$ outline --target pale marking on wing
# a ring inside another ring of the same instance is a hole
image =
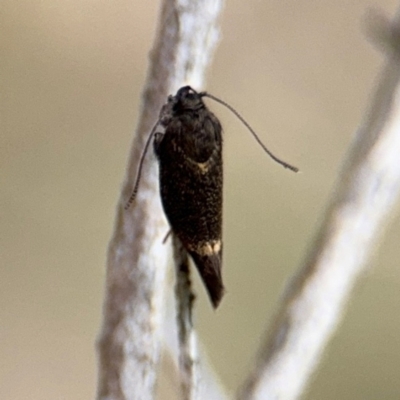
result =
[[[221,240],[215,240],[207,242],[203,242],[196,246],[189,246],[190,251],[194,251],[201,256],[209,256],[220,253],[222,247],[222,243]]]

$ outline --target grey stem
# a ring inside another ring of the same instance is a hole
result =
[[[189,261],[188,254],[177,237],[173,234],[173,240],[174,260],[176,271],[176,289],[175,289],[177,309],[178,343],[179,353],[179,368],[181,372],[181,380],[182,398],[185,400],[193,400],[197,398],[198,390],[198,357],[197,342],[192,321],[193,306],[195,297],[192,291],[190,278]]]
[[[156,165],[149,155],[144,162],[140,187],[134,202],[128,211],[123,210],[137,174],[140,157],[146,140],[159,114],[159,110],[169,94],[173,93],[182,85],[188,84],[198,87],[202,86],[206,69],[210,61],[218,39],[218,18],[222,4],[222,0],[163,0],[160,17],[143,96],[142,111],[132,146],[125,179],[117,209],[115,226],[108,251],[103,323],[98,341],[99,363],[98,391],[97,400],[153,399],[160,349],[160,334],[164,309],[167,264],[170,254],[170,247],[162,243],[168,228],[159,200]]]
[[[339,177],[322,225],[301,270],[288,287],[274,324],[260,351],[256,365],[237,396],[240,400],[282,399],[289,400],[299,398],[306,384],[319,361],[324,348],[340,322],[346,303],[357,281],[365,270],[372,253],[399,198],[400,186],[400,72],[399,34],[394,46],[387,44],[391,51],[378,83],[372,102],[355,136],[345,164]],[[396,27],[392,32],[399,32]]]

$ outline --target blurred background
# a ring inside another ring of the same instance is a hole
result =
[[[160,3],[146,0],[15,1],[2,0],[1,25],[0,158],[1,167],[0,228],[0,398],[10,400],[89,399],[95,396],[97,362],[94,344],[101,323],[106,249],[113,227],[114,212],[135,127]],[[363,116],[384,58],[365,39],[363,22],[370,7],[377,6],[391,16],[398,5],[394,0],[323,1],[229,0],[222,16],[222,38],[208,75],[207,90],[230,103],[248,120],[271,150],[303,171],[296,175],[271,162],[237,119],[220,105],[207,101],[223,123],[225,134],[224,279],[228,292],[218,312],[213,311],[196,274],[197,305],[196,326],[212,361],[224,384],[232,391],[243,381],[289,277],[299,268],[311,244],[352,137]],[[341,326],[329,346],[304,398],[310,400],[400,399],[400,287],[399,256],[400,222],[398,216],[393,221],[362,282],[357,286]],[[176,398],[171,377],[163,376],[160,399]]]

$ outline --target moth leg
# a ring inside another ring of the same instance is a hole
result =
[[[165,237],[164,238],[162,243],[165,244],[172,233],[172,232],[171,228],[167,233]]]
[[[160,153],[159,154],[160,145],[164,137],[164,133],[160,132],[156,132],[154,135],[154,139],[153,144],[154,151],[157,157],[159,157]]]

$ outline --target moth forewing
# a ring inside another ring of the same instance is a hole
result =
[[[133,191],[126,208],[134,201],[138,188],[144,157],[149,146],[150,141],[154,135],[153,147],[159,162],[160,190],[163,208],[172,230],[192,258],[204,283],[212,303],[215,308],[220,304],[224,291],[221,274],[222,260],[222,200],[223,178],[222,147],[222,129],[219,120],[206,106],[201,98],[208,97],[220,103],[232,111],[249,130],[262,148],[274,161],[297,173],[297,168],[276,157],[261,141],[256,133],[238,112],[227,103],[206,92],[197,92],[187,85],[178,90],[175,96],[170,95],[167,102],[161,109],[159,119],[149,137],[139,164],[138,174]]]
[[[169,120],[163,135],[155,135],[154,148],[159,161],[161,199],[165,213],[173,232],[179,239],[194,261],[204,283],[214,307],[217,307],[223,295],[223,285],[221,276],[222,248],[222,143],[221,125],[218,120],[207,108],[198,93],[187,87],[180,89],[173,99],[172,115]]]

